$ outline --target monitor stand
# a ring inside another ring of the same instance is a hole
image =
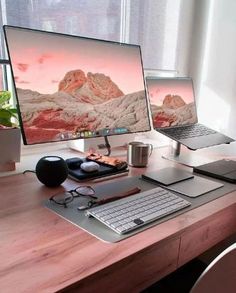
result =
[[[181,145],[179,142],[173,141],[172,141],[170,146],[169,147],[169,153],[161,156],[164,158],[190,167],[194,167],[209,163],[213,161],[215,160],[213,159],[207,158],[206,155],[196,154],[195,152],[197,151],[187,150],[183,153],[181,153]]]
[[[71,149],[81,152],[86,153],[91,151],[98,152],[96,151],[102,152],[106,152],[107,147],[106,146],[106,140],[104,143],[104,137],[95,137],[93,138],[87,138],[81,139],[71,140],[67,142],[67,146]],[[109,136],[109,145],[111,146],[112,152],[113,154],[113,151],[121,153],[122,157],[126,151],[128,142],[133,141],[136,139],[136,133],[130,133],[132,134],[116,135]]]
[[[108,137],[106,136],[104,136],[105,144],[99,144],[98,147],[100,149],[107,149],[107,153],[103,155],[108,156],[111,154],[111,146],[108,140]]]

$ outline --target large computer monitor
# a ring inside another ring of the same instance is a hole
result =
[[[23,139],[25,144],[33,144],[75,139],[125,134],[148,131],[150,127],[140,46],[115,42],[56,33],[11,26],[4,26],[4,32],[10,61],[14,78]]]

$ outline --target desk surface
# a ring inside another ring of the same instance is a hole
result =
[[[230,193],[211,202],[144,231],[122,241],[114,244],[102,242],[42,206],[42,201],[48,198],[57,191],[78,186],[78,182],[68,180],[60,187],[52,189],[43,186],[32,173],[27,173],[0,178],[0,195],[1,199],[0,212],[0,283],[2,292],[53,292],[63,289],[73,292],[80,290],[79,292],[102,292],[106,290],[112,292],[138,292],[175,270],[182,265],[230,235],[236,232],[236,192]],[[164,149],[155,150],[147,170],[156,170],[168,166],[174,166],[174,163],[161,158]],[[131,168],[129,176],[145,173],[145,168]],[[102,182],[93,184],[104,184]],[[117,178],[111,180],[121,180]]]

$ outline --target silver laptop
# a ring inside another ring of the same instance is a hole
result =
[[[198,123],[195,99],[194,94],[193,83],[191,78],[172,78],[146,77],[146,82],[150,103],[153,125],[155,130],[184,145],[193,150],[216,145],[233,142],[233,139],[203,125]]]

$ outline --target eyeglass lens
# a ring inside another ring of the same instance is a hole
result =
[[[51,198],[51,199],[57,203],[63,205],[72,201],[73,201],[73,197],[72,193],[68,192],[64,192],[56,194]]]
[[[89,196],[91,196],[95,194],[95,192],[93,188],[89,186],[79,186],[81,187],[77,187],[75,190],[76,192],[82,195]]]

